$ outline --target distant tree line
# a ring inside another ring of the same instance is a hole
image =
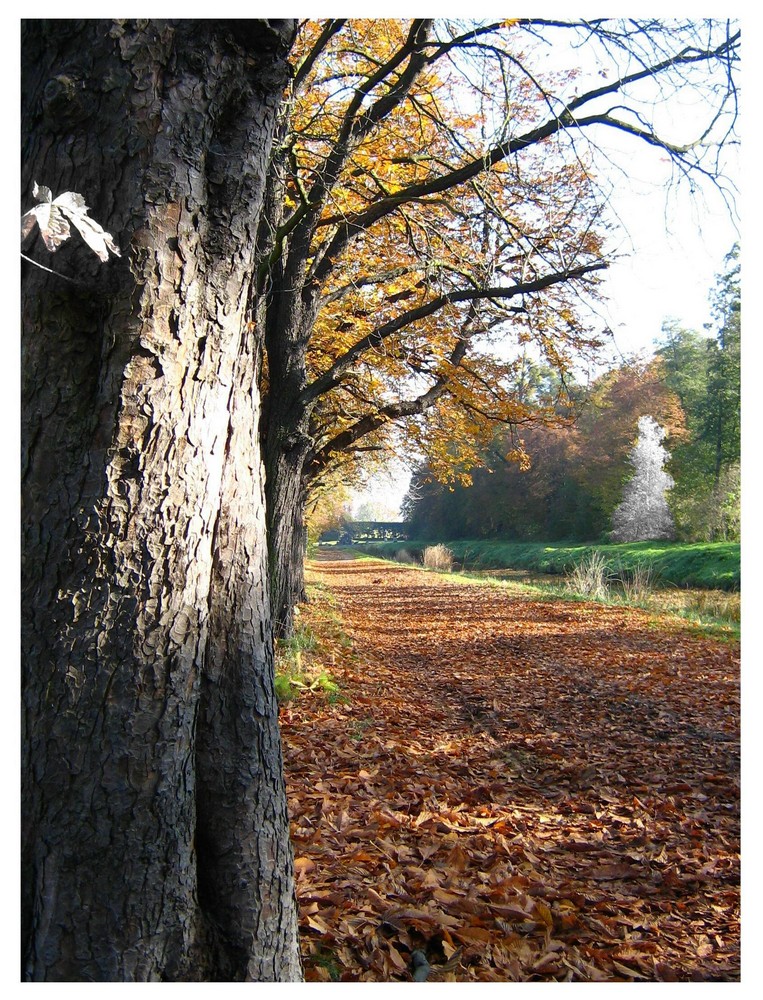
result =
[[[388,541],[406,539],[408,535],[407,526],[401,521],[387,521],[347,520],[339,526],[325,530],[321,535],[319,541],[324,542],[336,541],[340,544],[353,544],[357,542],[376,541]]]
[[[554,370],[528,361],[523,367],[521,392],[541,410],[553,407],[556,418],[499,432],[482,454],[483,467],[449,483],[438,482],[426,463],[414,471],[403,509],[412,537],[426,539],[497,537],[520,540],[596,539],[609,536],[614,512],[622,502],[624,486],[635,473],[629,457],[637,441],[639,420],[648,415],[666,430],[666,444],[672,454],[666,470],[676,483],[666,496],[679,540],[737,540],[740,532],[740,334],[741,322],[739,249],[734,246],[712,295],[712,322],[704,334],[667,321],[653,359],[631,361],[604,373],[587,389],[568,378],[563,384]]]

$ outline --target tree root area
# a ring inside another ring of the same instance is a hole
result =
[[[698,638],[671,620],[628,608],[531,598],[494,587],[463,584],[442,576],[371,561],[312,563],[310,576],[328,590],[349,642],[327,643],[321,652],[343,695],[337,702],[305,693],[281,713],[306,979],[314,981],[411,981],[414,972],[430,981],[734,981],[739,980],[739,650],[736,644]]]

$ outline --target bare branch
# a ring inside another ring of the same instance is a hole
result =
[[[556,135],[574,129],[581,130],[597,125],[613,127],[676,155],[687,152],[688,148],[673,144],[655,134],[652,130],[629,125],[619,119],[600,113],[577,118],[576,111],[609,95],[620,92],[647,78],[657,78],[667,71],[698,63],[711,63],[734,58],[741,34],[737,31],[727,37],[723,43],[709,49],[688,46],[673,55],[620,77],[607,84],[589,90],[564,104],[544,122],[517,136],[496,144],[483,154],[437,176],[406,188],[389,197],[378,198],[364,209],[343,217],[337,216],[322,220],[322,224],[336,224],[337,230],[312,271],[312,277],[319,282],[324,280],[332,270],[335,260],[357,234],[407,202],[426,199],[467,182],[509,157],[538,144]]]

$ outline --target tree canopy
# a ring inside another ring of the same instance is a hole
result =
[[[589,314],[580,308],[580,292],[596,293],[595,275],[609,264],[603,202],[593,150],[605,126],[657,146],[670,156],[678,174],[717,172],[713,155],[733,124],[733,66],[738,38],[726,23],[553,22],[529,19],[489,23],[352,19],[302,24],[294,55],[296,70],[280,169],[283,202],[273,248],[316,293],[316,316],[307,341],[305,381],[299,400],[312,408],[309,476],[316,476],[341,454],[380,445],[391,422],[403,423],[409,441],[441,465],[466,458],[497,422],[522,423],[529,411],[509,390],[521,352],[515,348],[531,342],[542,358],[565,374],[581,353],[598,345]],[[666,101],[688,86],[700,90],[711,106],[697,136],[682,144],[658,132],[655,100]],[[586,57],[552,60],[564,69],[550,71],[541,64],[552,50]],[[597,60],[596,84],[578,65]]]
[[[577,317],[570,279],[582,279],[602,268],[601,208],[584,165],[536,142],[522,160],[483,162],[485,143],[509,135],[508,121],[496,133],[495,103],[486,96],[501,85],[495,73],[507,60],[483,61],[481,87],[467,87],[460,64],[445,63],[434,45],[402,101],[384,124],[353,144],[315,234],[313,250],[317,276],[325,275],[318,314],[310,339],[306,396],[318,400],[311,427],[314,444],[307,466],[314,473],[394,421],[402,423],[409,441],[442,463],[453,464],[455,445],[464,459],[494,421],[521,422],[526,408],[504,390],[517,365],[515,353],[495,349],[510,323],[520,344],[533,339],[554,364],[566,369],[573,354],[596,344]],[[354,22],[349,30],[353,45],[339,32],[313,67],[310,84],[295,102],[293,188],[305,191],[317,168],[328,122],[340,142],[343,124],[328,111],[360,83],[370,64],[407,44],[404,22]],[[526,78],[514,73],[514,81],[503,80],[521,120],[530,127],[539,98]],[[482,52],[512,29],[503,26],[473,35]],[[302,38],[306,48],[320,41],[317,24]],[[340,247],[352,237],[352,257],[340,256]],[[452,52],[473,43],[453,40]]]
[[[527,350],[560,373],[562,387],[573,366],[599,346],[604,332],[591,313],[599,290],[597,280],[615,257],[607,238],[607,189],[598,170],[607,133],[647,145],[673,165],[675,179],[695,184],[722,176],[722,151],[733,140],[739,33],[732,21],[521,19],[494,21],[356,18],[302,22],[294,52],[294,74],[269,172],[267,211],[259,232],[258,323],[266,335],[264,435],[274,584],[279,607],[289,605],[286,579],[298,561],[296,508],[331,469],[395,446],[400,454],[423,453],[440,476],[475,463],[497,424],[514,428],[533,418],[551,419],[554,409],[538,412],[511,391]],[[690,92],[702,110],[691,135],[671,125],[663,110]]]
[[[472,484],[441,485],[425,463],[416,470],[404,507],[413,537],[445,538],[494,537],[553,540],[598,538],[608,531],[612,513],[621,498],[623,482],[628,474],[628,455],[635,442],[639,417],[653,412],[678,441],[684,436],[684,419],[676,394],[667,386],[660,361],[645,362],[632,359],[620,367],[603,373],[588,387],[569,381],[568,393],[573,402],[562,407],[557,403],[557,419],[546,423],[534,422],[521,430],[521,444],[526,457],[524,465],[505,459],[507,443],[500,432],[482,454],[481,467],[471,474]],[[532,387],[525,390],[532,398],[556,398],[554,372],[535,368],[525,380]]]

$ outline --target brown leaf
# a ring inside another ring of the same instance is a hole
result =
[[[441,976],[463,981],[688,981],[693,977],[734,982],[739,973],[738,648],[664,627],[635,610],[553,600],[529,601],[502,590],[466,585],[410,570],[388,578],[384,564],[325,563],[319,569],[334,595],[330,613],[352,637],[355,660],[342,679],[343,706],[305,696],[280,715],[295,848],[303,954],[308,981],[330,947],[341,981],[364,982],[409,979],[408,955],[426,942],[427,955],[450,957],[462,946],[461,963]],[[320,632],[321,597],[304,606],[305,622]],[[368,602],[370,572],[382,579]]]
[[[395,947],[390,942],[387,946],[390,958],[394,966],[400,971],[404,972],[408,970],[408,965]]]
[[[636,878],[642,877],[646,874],[644,870],[625,863],[604,865],[592,870],[588,873],[588,877],[597,880],[612,880]]]

